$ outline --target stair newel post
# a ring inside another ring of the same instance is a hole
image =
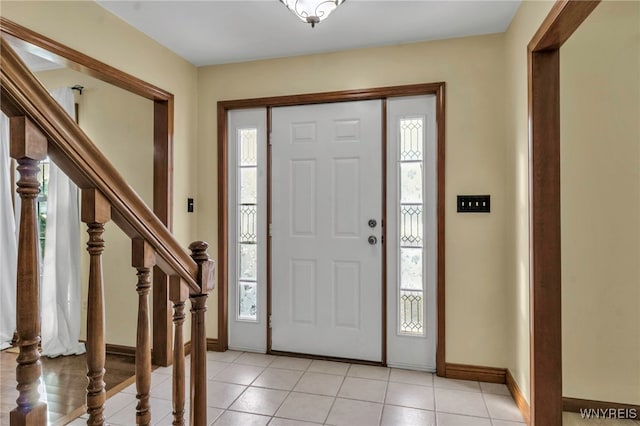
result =
[[[104,225],[111,220],[111,207],[107,199],[96,189],[83,189],[82,194],[82,209],[81,216],[82,220],[88,227],[89,240],[87,244],[87,250],[90,256],[87,313],[87,337],[86,348],[88,385],[87,390],[87,413],[89,414],[88,425],[104,425],[104,405],[106,397],[104,380],[106,352],[105,343],[105,316],[102,259],[105,244],[103,239]]]
[[[170,299],[173,303],[174,315],[173,313],[174,333],[173,362],[172,402],[173,404],[173,420],[172,425],[177,426],[184,426],[185,402],[185,384],[186,380],[185,369],[185,358],[184,343],[183,326],[185,319],[185,302],[189,295],[188,288],[183,283],[179,276],[170,276],[169,293]]]
[[[36,210],[36,199],[40,191],[40,185],[38,180],[39,162],[47,156],[47,139],[37,127],[25,116],[10,118],[10,156],[17,160],[20,177],[17,183],[17,192],[21,199],[21,207],[18,246],[17,295],[17,315],[16,322],[18,338],[17,344],[20,352],[17,358],[16,378],[19,395],[16,401],[17,405],[10,413],[10,425],[15,426],[47,424],[47,405],[40,400],[38,389],[42,372],[38,347],[41,339],[40,304],[39,286],[40,281],[39,238]]]
[[[197,282],[201,288],[199,293],[190,292],[192,320],[191,325],[191,351],[190,408],[190,424],[194,426],[206,426],[207,422],[206,415],[206,386],[207,382],[206,367],[206,339],[205,320],[206,304],[208,293],[214,289],[214,274],[215,268],[214,263],[207,254],[208,242],[197,241],[190,244],[191,256],[198,265],[198,271]]]
[[[156,262],[155,250],[144,239],[136,238],[132,240],[132,266],[136,268],[138,279],[136,289],[138,296],[138,310],[135,365],[136,379],[136,397],[138,401],[136,408],[136,425],[151,425],[151,416],[149,399],[150,395],[152,363],[151,358],[151,341],[149,295],[151,288],[151,271]]]

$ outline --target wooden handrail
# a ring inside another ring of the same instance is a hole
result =
[[[131,238],[141,238],[149,243],[157,253],[158,264],[167,274],[180,276],[194,294],[208,289],[201,290],[197,280],[198,266],[166,227],[80,128],[49,94],[47,90],[27,68],[4,38],[0,37],[0,99],[2,111],[8,116],[26,116],[38,126],[47,137],[49,142],[49,157],[82,189],[97,188],[111,204],[113,221]]]

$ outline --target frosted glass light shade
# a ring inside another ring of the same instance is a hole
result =
[[[334,10],[346,0],[280,0],[288,9],[304,22],[309,23],[313,27],[318,23],[327,18],[331,13]]]

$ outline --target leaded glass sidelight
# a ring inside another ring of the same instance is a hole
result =
[[[238,153],[237,160],[238,174],[238,189],[237,200],[239,200],[236,211],[238,223],[237,230],[237,274],[238,278],[236,296],[237,319],[248,321],[257,321],[258,283],[257,277],[258,263],[257,247],[258,243],[258,237],[257,221],[258,215],[257,192],[258,185],[257,170],[257,128],[238,129]]]
[[[399,192],[400,196],[398,205],[399,247],[398,307],[399,317],[399,333],[410,335],[424,335],[425,326],[424,321],[424,269],[423,265],[424,247],[424,181],[423,177],[424,167],[424,119],[420,117],[413,117],[399,119]]]

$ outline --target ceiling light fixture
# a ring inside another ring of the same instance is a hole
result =
[[[325,19],[341,4],[346,0],[280,0],[288,9],[304,22],[309,23],[313,27]]]

